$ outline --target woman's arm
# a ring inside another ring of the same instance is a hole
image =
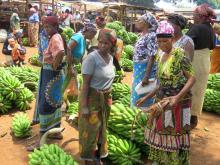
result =
[[[170,106],[175,106],[180,100],[182,98],[188,93],[194,84],[196,80],[195,77],[188,72],[187,71],[183,71],[186,78],[188,79],[186,83],[180,92],[175,96],[171,97],[170,104]]]
[[[62,62],[63,58],[65,54],[63,50],[61,51],[59,51],[55,57],[52,63],[52,67],[55,71],[58,67]]]
[[[87,75],[83,74],[83,82],[82,89],[80,95],[80,107],[81,109],[80,114],[81,112],[84,116],[85,115],[89,114],[88,103],[88,97],[89,85],[92,77],[91,75]]]
[[[142,84],[143,86],[148,84],[150,76],[151,71],[155,60],[155,57],[154,56],[150,56],[148,61],[146,71],[145,76],[142,82]]]
[[[159,86],[158,86],[151,92],[146,94],[145,96],[138,100],[136,105],[139,107],[140,106],[148,99],[153,97],[154,96],[155,96],[159,89]]]

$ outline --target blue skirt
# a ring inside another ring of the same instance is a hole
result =
[[[38,94],[36,102],[36,108],[34,118],[33,120],[41,122],[40,123],[40,132],[45,132],[52,128],[57,127],[59,127],[61,123],[61,116],[62,118],[61,110],[63,95],[61,91],[62,91],[62,87],[64,80],[64,73],[62,68],[55,71],[52,69],[50,65],[46,65],[44,64],[41,70],[40,77]]]
[[[147,62],[135,62],[133,63],[134,67],[133,80],[132,88],[131,103],[131,107],[136,107],[136,102],[141,98],[146,95],[145,94],[141,95],[138,95],[135,90],[135,88],[143,79],[145,75],[147,66]],[[143,103],[141,107],[138,108],[147,107],[153,104],[154,100],[152,99],[148,99],[144,104]],[[155,78],[156,76],[156,64],[154,64],[151,71],[150,76],[150,78]]]

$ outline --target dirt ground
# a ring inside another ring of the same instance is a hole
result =
[[[191,135],[191,151],[190,157],[191,165],[220,165],[220,116],[213,114],[207,113],[203,113],[200,118],[198,127],[194,130]],[[1,154],[0,159],[1,165],[28,165],[28,153],[25,148],[30,144],[37,138],[38,132],[38,126],[34,126],[32,130],[34,138],[28,139],[18,139],[13,136],[10,129],[13,115],[19,112],[13,112],[6,115],[0,115],[0,151]],[[72,155],[77,160],[79,160],[78,151],[78,133],[76,129],[72,127],[65,121],[67,118],[63,117],[62,127],[66,127],[63,133],[64,139],[60,141],[51,141],[51,143],[56,143],[60,145],[63,149]],[[124,82],[130,85],[131,81],[132,74],[127,72]],[[33,54],[37,52],[37,49],[31,48],[27,48],[27,58]],[[34,101],[32,104],[32,109],[27,111],[27,112],[31,120],[34,111],[35,103]],[[0,62],[4,61],[4,55],[0,54]],[[2,44],[0,44],[0,51],[2,48]],[[2,137],[1,135],[6,135]]]

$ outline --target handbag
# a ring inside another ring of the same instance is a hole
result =
[[[153,78],[151,79],[149,79],[149,83],[148,84],[143,86],[142,84],[142,80],[135,88],[135,92],[136,91],[138,95],[140,95],[152,92],[156,87],[157,83],[157,80]]]

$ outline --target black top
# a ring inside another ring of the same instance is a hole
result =
[[[215,47],[215,35],[211,25],[208,23],[201,23],[203,24],[198,24],[192,25],[188,32],[187,31],[187,35],[193,39],[195,47],[195,50],[199,50],[207,48],[211,50]]]

